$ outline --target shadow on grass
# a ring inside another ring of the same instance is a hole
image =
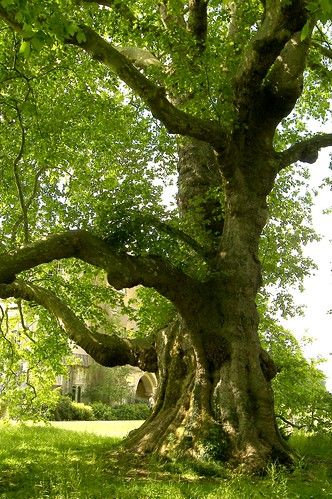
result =
[[[158,460],[125,454],[121,451],[119,439],[46,427],[8,426],[0,425],[0,498],[26,499],[37,498],[78,499],[82,498],[161,499],[199,498],[210,499],[289,498],[308,498],[332,497],[331,477],[326,469],[328,464],[327,447],[331,448],[331,438],[323,440],[327,451],[320,456],[319,469],[315,466],[317,456],[314,452],[320,441],[311,442],[306,464],[303,464],[291,475],[272,466],[265,478],[249,477],[235,474],[219,464],[212,462]],[[302,452],[306,441],[304,437],[296,443]]]

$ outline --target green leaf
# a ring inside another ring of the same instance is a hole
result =
[[[20,46],[19,52],[25,59],[29,58],[31,51],[31,45],[30,41],[26,41],[26,40],[22,42]]]
[[[86,41],[86,36],[84,32],[82,31],[84,30],[79,30],[76,34],[76,38],[78,42],[78,43],[82,43]]]
[[[309,37],[311,32],[311,27],[309,21],[303,26],[301,33],[301,41],[302,41]]]

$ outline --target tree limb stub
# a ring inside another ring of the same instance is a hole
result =
[[[18,280],[10,284],[0,284],[0,297],[4,299],[11,298],[19,298],[37,303],[50,312],[58,321],[61,328],[67,333],[68,337],[83,348],[95,361],[104,366],[109,367],[127,365],[137,366],[144,370],[151,372],[157,372],[157,359],[155,347],[147,341],[121,338],[116,335],[109,335],[90,330],[81,319],[79,319],[71,309],[51,291],[32,284]]]
[[[322,148],[332,146],[332,133],[328,134],[318,134],[311,137],[295,144],[290,147],[286,150],[278,154],[279,160],[280,170],[298,161],[311,164],[315,163],[318,157],[319,150]]]
[[[25,246],[15,252],[0,254],[0,282],[6,284],[12,283],[20,272],[30,269],[42,264],[57,260],[69,258],[77,258],[90,264],[103,269],[107,272],[108,281],[114,288],[119,289],[135,286],[139,284],[154,288],[172,302],[177,295],[176,287],[181,286],[193,285],[191,278],[165,260],[157,256],[140,257],[118,252],[98,237],[84,230],[77,230],[54,235],[30,245]]]

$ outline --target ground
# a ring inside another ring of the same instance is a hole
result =
[[[82,499],[110,499],[184,499],[242,499],[266,497],[270,499],[297,498],[302,499],[332,497],[332,438],[327,436],[314,436],[299,434],[292,438],[291,443],[303,456],[292,474],[271,466],[266,477],[249,477],[233,473],[226,468],[213,462],[185,461],[178,462],[171,460],[157,461],[123,454],[120,449],[121,442],[119,438],[65,430],[52,427],[11,425],[0,424],[0,498],[5,499]],[[102,425],[104,430],[109,427],[109,435],[122,434],[138,422],[86,422],[70,422],[71,428],[80,429],[84,423],[86,428],[96,433]]]

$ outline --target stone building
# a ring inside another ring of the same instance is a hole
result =
[[[68,366],[68,376],[58,376],[56,380],[56,387],[61,388],[62,394],[71,394],[72,400],[79,402],[84,401],[89,401],[89,393],[96,388],[102,388],[102,383],[105,383],[105,375],[110,368],[100,366],[81,348],[75,345],[73,348],[73,355],[75,360],[72,364]],[[145,372],[137,367],[127,366],[124,385],[126,386],[125,395],[121,402],[144,402],[152,406],[157,386],[157,379],[154,373]],[[93,368],[98,366],[97,375],[91,376]],[[104,389],[107,390],[106,384]]]

